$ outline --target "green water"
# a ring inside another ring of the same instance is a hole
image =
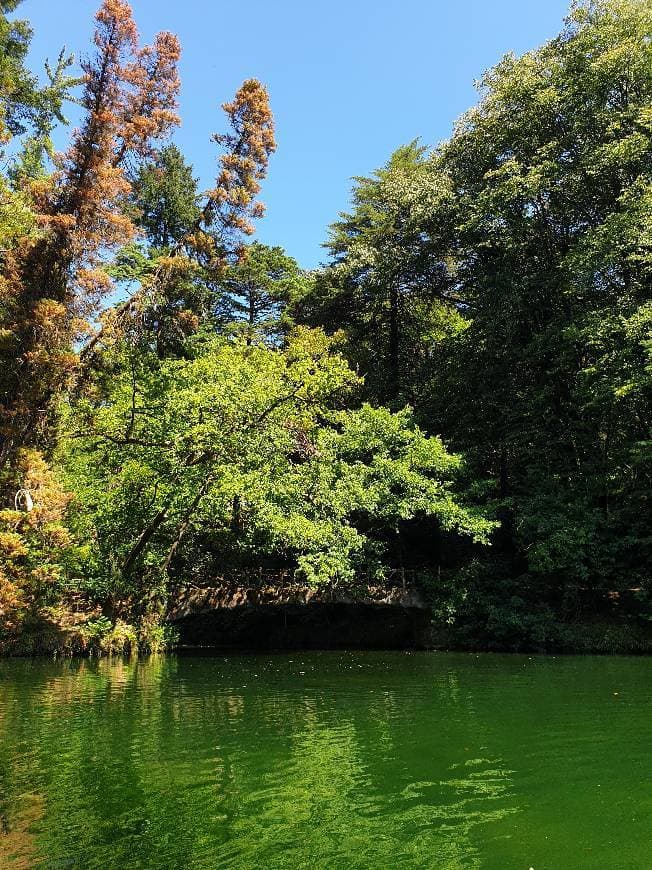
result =
[[[5,868],[292,868],[481,868],[491,870],[650,870],[652,866],[652,783],[650,758],[652,663],[649,659],[356,652],[251,656],[162,658],[138,662],[0,661],[0,867]]]

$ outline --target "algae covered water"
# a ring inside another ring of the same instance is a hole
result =
[[[5,660],[0,663],[0,866],[4,868],[313,868],[425,868],[495,870],[647,870],[652,866],[651,663],[648,659],[573,657],[566,658],[426,653],[328,652],[303,654],[157,658],[138,661],[47,661]]]

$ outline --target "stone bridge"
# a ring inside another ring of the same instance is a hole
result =
[[[331,585],[317,588],[308,585],[289,571],[242,571],[217,579],[210,585],[180,585],[172,597],[166,621],[178,629],[182,646],[230,649],[361,648],[415,648],[427,646],[430,623],[430,608],[416,583],[415,572],[391,571],[383,582],[361,580],[354,586]]]

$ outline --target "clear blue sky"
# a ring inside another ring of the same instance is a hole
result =
[[[182,125],[175,137],[205,187],[214,175],[215,153],[209,134],[225,127],[221,108],[245,78],[257,77],[267,85],[276,121],[278,146],[263,193],[267,213],[257,235],[265,243],[283,245],[305,267],[313,267],[326,257],[321,247],[329,225],[348,204],[352,176],[366,174],[384,163],[396,147],[417,137],[431,145],[449,136],[454,119],[477,100],[473,83],[508,50],[521,54],[554,36],[561,28],[569,0],[259,0],[220,2],[216,0],[131,0],[142,37],[148,41],[157,30],[171,30],[179,36],[183,45],[181,113]],[[46,56],[53,58],[64,44],[78,56],[88,50],[97,0],[24,0],[18,12],[30,19],[36,32],[32,54],[33,66]]]

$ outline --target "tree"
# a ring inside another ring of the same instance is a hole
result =
[[[53,402],[73,375],[77,362],[74,345],[88,329],[87,320],[97,308],[97,302],[112,290],[108,276],[100,266],[103,253],[125,242],[134,234],[134,226],[124,213],[122,201],[129,191],[124,162],[130,157],[149,154],[152,140],[165,135],[176,120],[174,109],[178,85],[176,66],[180,48],[172,34],[159,34],[153,47],[137,48],[137,35],[128,4],[122,0],[105,0],[97,15],[94,57],[83,64],[85,86],[81,102],[86,114],[68,152],[58,162],[58,170],[51,176],[33,181],[29,187],[30,204],[41,230],[5,251],[0,278],[0,318],[4,337],[0,381],[0,470],[9,469],[20,447],[45,445]]]
[[[451,487],[461,459],[449,455],[438,438],[425,438],[406,411],[397,416],[366,406],[356,412],[336,409],[356,378],[321,332],[295,331],[284,351],[217,337],[198,343],[192,360],[138,361],[138,367],[113,380],[111,393],[98,404],[78,403],[71,412],[69,437],[73,446],[66,459],[70,483],[79,497],[77,516],[81,535],[94,543],[95,587],[119,607],[159,607],[166,596],[171,575],[209,574],[211,560],[222,566],[229,553],[250,551],[257,560],[273,557],[295,565],[315,584],[335,579],[350,580],[362,565],[378,566],[378,545],[369,528],[422,514],[435,518],[443,526],[484,541],[493,525],[480,514],[457,503]]]
[[[649,5],[635,0],[576,3],[560,37],[519,59],[509,55],[483,79],[483,100],[461,120],[452,139],[437,152],[437,172],[448,177],[456,202],[455,230],[439,250],[453,265],[461,296],[467,301],[468,328],[439,346],[426,414],[469,459],[476,476],[494,479],[502,520],[501,548],[506,558],[498,572],[516,578],[508,593],[551,602],[556,609],[588,588],[598,595],[629,587],[648,588],[652,555],[646,521],[652,487],[649,444],[652,402],[647,342],[650,326],[650,194],[651,140],[648,114],[652,93]]]
[[[141,250],[132,246],[120,256],[115,275],[137,280],[139,286],[126,301],[107,312],[103,326],[82,351],[82,362],[93,362],[104,344],[130,333],[133,340],[153,334],[160,354],[183,352],[183,341],[196,329],[207,311],[208,292],[216,291],[228,267],[242,255],[242,237],[253,234],[252,220],[262,216],[265,207],[256,198],[260,190],[260,181],[265,177],[270,154],[275,150],[274,125],[267,92],[260,82],[250,78],[239,88],[233,102],[223,105],[232,131],[212,138],[226,150],[219,158],[219,170],[215,186],[206,193],[196,219],[169,249],[149,249],[144,257]],[[172,204],[168,182],[150,189],[151,195],[159,198],[158,205],[142,202],[143,209],[169,210]],[[188,196],[188,172],[180,166],[177,158],[177,169]],[[195,307],[186,306],[189,300]]]
[[[459,120],[450,139],[428,154],[413,145],[401,150],[373,178],[357,180],[352,213],[336,223],[329,244],[334,260],[298,307],[297,318],[333,330],[343,325],[347,357],[365,373],[374,397],[385,404],[412,401],[426,430],[440,433],[469,459],[472,492],[485,480],[502,520],[497,552],[503,557],[493,579],[511,578],[506,594],[562,608],[564,602],[590,588],[597,597],[625,588],[649,589],[652,554],[647,520],[652,489],[649,443],[652,412],[649,372],[652,144],[650,106],[652,102],[652,12],[644,0],[588,0],[574,4],[561,36],[519,58],[508,55],[481,80],[482,101]],[[451,315],[442,330],[429,330],[433,310]],[[491,574],[496,555],[479,560]]]
[[[113,289],[101,262],[106,252],[127,241],[136,230],[122,208],[129,187],[125,170],[127,161],[149,155],[152,141],[165,135],[176,120],[178,42],[171,34],[159,34],[153,47],[139,49],[130,7],[122,0],[105,0],[97,15],[94,57],[84,63],[83,120],[66,154],[57,159],[54,173],[47,175],[42,157],[49,150],[48,137],[71,83],[63,74],[69,63],[61,56],[48,88],[40,92],[22,64],[30,32],[22,22],[9,28],[3,14],[0,20],[0,36],[8,51],[2,63],[2,96],[6,130],[17,135],[34,130],[13,170],[2,182],[22,209],[19,220],[3,226],[0,235],[6,242],[0,268],[0,496],[4,506],[18,507],[20,493],[26,501],[22,511],[3,510],[0,515],[0,607],[6,622],[8,609],[42,605],[47,598],[45,579],[54,582],[60,575],[66,535],[62,522],[69,497],[61,491],[43,456],[55,442],[57,406],[63,391],[74,381],[78,360],[74,345],[84,334],[100,300]],[[3,13],[17,4],[4,2]]]
[[[132,342],[153,342],[159,356],[182,355],[187,337],[195,331],[201,319],[209,313],[213,294],[204,279],[204,271],[198,261],[193,237],[201,223],[200,197],[192,170],[177,147],[171,144],[157,151],[151,158],[140,165],[132,183],[128,209],[143,238],[124,247],[117,254],[110,270],[113,277],[129,288],[135,284],[142,291],[144,285],[154,284],[139,307],[137,319],[125,317],[118,325],[117,339],[129,335]],[[126,314],[137,313],[130,299],[126,306],[118,306]],[[100,361],[96,355],[92,362],[97,367]]]
[[[39,607],[56,602],[55,594],[65,579],[66,562],[70,566],[75,563],[76,547],[71,535],[65,524],[66,512],[72,496],[64,490],[58,479],[40,453],[22,448],[16,459],[16,466],[23,486],[15,496],[14,503],[0,508],[0,650],[17,637],[26,620],[34,616]]]
[[[406,401],[418,402],[433,348],[439,339],[462,328],[456,305],[460,302],[453,279],[437,242],[451,225],[452,195],[445,177],[435,171],[433,162],[422,146],[415,142],[396,150],[386,165],[370,178],[357,178],[353,193],[354,210],[333,225],[327,246],[332,254],[332,266],[316,275],[311,291],[296,303],[296,317],[302,322],[323,324],[329,331],[343,329],[349,357],[365,375],[366,394],[374,399],[398,407]],[[434,209],[438,220],[431,220]]]
[[[168,250],[180,243],[192,232],[200,217],[199,194],[191,165],[187,164],[179,148],[171,143],[158,151],[151,160],[139,166],[130,196],[135,211],[135,221],[144,232],[148,245],[157,250]]]
[[[293,300],[302,295],[305,285],[305,280],[295,260],[287,255],[281,247],[268,247],[257,242],[242,249],[237,261],[227,270],[222,287],[222,291],[217,300],[216,312],[219,323],[241,324],[248,343],[250,345],[256,336],[275,343],[289,324],[287,311]]]
[[[63,106],[78,81],[66,74],[73,61],[61,51],[55,67],[46,62],[47,85],[40,88],[37,78],[25,67],[25,60],[33,34],[26,20],[8,20],[7,13],[16,9],[21,0],[5,0],[0,6],[0,154],[6,162],[7,172],[0,177],[0,251],[7,251],[22,238],[33,236],[37,226],[37,217],[24,182],[44,174],[44,160],[53,153],[51,134],[55,123],[64,123]]]
[[[69,95],[70,88],[78,82],[66,74],[74,59],[61,51],[55,66],[44,64],[48,82],[45,87],[41,87],[36,76],[27,69],[25,62],[32,36],[28,21],[19,19],[9,20],[6,15],[15,11],[23,0],[3,0],[0,4],[0,145],[5,146],[13,140],[27,136],[27,146],[22,159],[28,155],[34,167],[36,159],[42,160],[44,154],[51,155],[52,151],[51,133],[55,123],[64,123],[63,106]]]
[[[472,325],[451,344],[451,388],[433,391],[435,413],[444,417],[457,447],[475,452],[480,470],[496,476],[510,516],[517,571],[528,571],[549,583],[617,587],[649,581],[650,539],[640,519],[649,507],[651,470],[641,446],[649,437],[651,402],[644,337],[649,325],[650,250],[649,245],[652,138],[649,132],[649,108],[652,97],[652,50],[648,38],[652,21],[649,5],[635,0],[603,0],[575,5],[563,33],[539,50],[518,59],[508,56],[484,78],[485,99],[465,117],[440,156],[458,192],[461,223],[455,250],[456,267],[473,315]],[[455,386],[463,376],[469,384],[464,400]]]

